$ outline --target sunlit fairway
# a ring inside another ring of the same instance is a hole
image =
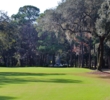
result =
[[[109,79],[106,78],[106,79],[98,77],[99,76],[89,74],[89,72],[91,72],[92,71],[88,69],[74,68],[36,68],[32,67],[34,68],[0,68],[0,100],[110,100],[110,83]]]

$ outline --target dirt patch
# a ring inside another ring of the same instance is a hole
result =
[[[106,82],[107,80],[110,84],[110,70],[103,70],[102,72],[100,71],[94,70],[90,72],[80,73],[69,73],[67,74],[74,75],[87,77],[96,78],[104,80],[106,79]]]
[[[110,79],[110,71],[101,71],[103,72],[99,71],[95,71],[87,73],[100,78]]]

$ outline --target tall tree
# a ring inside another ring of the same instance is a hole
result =
[[[103,0],[71,0],[66,0],[59,4],[59,5],[56,10],[51,9],[46,11],[44,14],[44,16],[41,21],[42,21],[43,29],[46,30],[55,31],[56,33],[59,32],[64,34],[65,32],[66,37],[70,43],[76,39],[74,38],[81,37],[79,38],[78,39],[79,45],[81,50],[80,54],[81,60],[80,59],[81,64],[80,64],[83,68],[83,53],[84,43],[87,39],[86,37],[85,39],[85,34],[87,34],[89,35],[88,42],[89,49],[88,50],[90,51],[89,54],[89,67],[91,66],[91,41],[89,41],[92,33],[93,34],[94,34],[95,28],[95,22],[98,16],[97,15],[98,10]]]
[[[99,42],[100,40],[99,45],[99,49],[98,47],[99,53],[99,59],[98,66],[98,70],[101,70],[104,64],[104,60],[103,56],[104,52],[104,41],[109,38],[108,37],[110,34],[110,0],[106,0],[102,3],[101,7],[98,12],[99,16],[99,17],[96,22],[96,27],[97,35],[99,38]]]
[[[38,32],[36,30],[36,22],[35,22],[37,19],[39,15],[39,10],[38,8],[33,6],[28,5],[26,6],[20,7],[20,8],[17,14],[16,15],[12,15],[12,19],[18,24],[19,32],[19,39],[17,39],[16,48],[17,48],[17,52],[15,55],[16,57],[16,54],[18,55],[19,54],[20,56],[18,61],[20,62],[21,61],[24,63],[21,65],[33,65],[34,61],[35,63],[34,59],[36,56],[37,49],[36,49],[38,37],[37,34],[38,36]]]

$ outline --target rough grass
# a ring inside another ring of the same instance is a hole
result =
[[[91,70],[87,69],[75,68],[36,68],[32,67],[34,68],[0,68],[0,100],[110,100],[110,83],[109,78],[103,78],[99,76],[101,75],[96,75],[90,74]]]

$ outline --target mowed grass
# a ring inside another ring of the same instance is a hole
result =
[[[0,68],[0,100],[110,100],[110,84],[109,79],[105,79],[97,77],[93,75],[89,75],[91,74],[87,73],[92,71],[88,69],[74,68],[36,68],[32,67],[34,68]]]

